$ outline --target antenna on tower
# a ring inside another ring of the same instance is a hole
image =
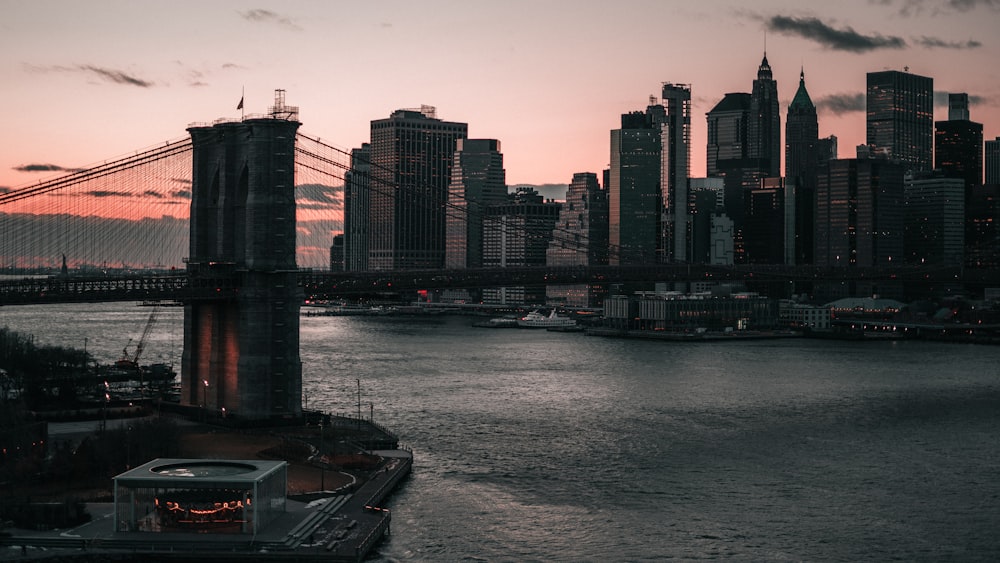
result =
[[[649,106],[653,106],[657,104],[657,99],[655,95],[650,95],[649,98]]]

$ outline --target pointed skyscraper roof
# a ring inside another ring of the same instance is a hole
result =
[[[771,80],[773,76],[772,71],[767,59],[765,50],[763,58],[758,70],[758,80]]]
[[[788,108],[791,111],[797,109],[816,109],[806,89],[804,81],[804,69],[800,71],[800,82],[797,90]]]

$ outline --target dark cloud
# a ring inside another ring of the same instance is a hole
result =
[[[820,98],[816,103],[817,111],[823,111],[838,115],[849,113],[860,112],[866,111],[866,95],[863,93],[844,93],[830,95]]]
[[[995,11],[1000,10],[1000,0],[898,0],[871,0],[871,3],[889,7],[898,6],[898,13],[905,17],[913,17],[921,15],[928,9],[931,16],[958,12],[963,13],[980,8],[990,9]]]
[[[273,23],[297,31],[302,29],[290,19],[269,10],[261,9],[252,9],[244,12],[239,12],[240,16],[249,21],[263,23]]]
[[[949,94],[956,93],[960,93],[957,91],[934,91],[934,101],[935,105],[947,107],[949,100]],[[983,96],[969,94],[969,103],[970,107],[980,105],[990,105],[990,100]]]
[[[914,40],[916,44],[926,48],[964,49],[975,49],[982,46],[981,42],[974,40],[970,40],[962,42],[952,42],[932,37],[922,36]]]
[[[50,164],[39,164],[30,164],[14,167],[13,170],[21,172],[49,172],[53,171],[72,172],[77,172],[82,170],[80,169],[63,167],[58,165]]]
[[[12,192],[13,190],[12,188],[5,186],[0,186],[0,194],[4,194]]]
[[[174,198],[181,199],[186,199],[190,200],[192,197],[192,192],[189,190],[177,190],[170,192],[170,196]]]
[[[836,29],[816,18],[807,17],[799,18],[784,16],[774,16],[764,21],[769,30],[788,35],[797,36],[814,41],[825,47],[836,50],[861,53],[879,49],[898,49],[906,47],[906,41],[900,37],[890,36],[883,36],[879,34],[865,35],[857,32],[850,27]]]
[[[96,197],[100,198],[107,197],[128,197],[126,198],[136,197],[136,194],[128,192],[117,191],[107,190],[91,190],[93,191],[83,192],[81,195],[92,197]]]
[[[80,69],[91,73],[106,81],[117,84],[129,85],[147,88],[153,86],[153,83],[138,78],[123,71],[89,65],[79,65]]]
[[[151,190],[145,190],[147,191],[143,192],[142,196],[147,197],[151,197],[159,199],[162,199],[166,197],[165,195],[155,191]]]
[[[81,72],[89,74],[107,82],[118,84],[147,88],[151,87],[155,84],[142,79],[121,70],[114,69],[87,64],[79,64],[72,66],[53,65],[48,66],[24,65],[24,68],[30,72]]]

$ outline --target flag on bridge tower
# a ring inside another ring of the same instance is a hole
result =
[[[236,109],[241,110],[243,109],[244,105],[244,98],[242,95],[241,98],[238,104]]]

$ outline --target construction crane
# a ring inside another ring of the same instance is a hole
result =
[[[128,347],[132,342],[131,338],[123,350],[122,358],[116,363],[121,367],[128,366],[138,368],[140,358],[157,317],[159,308],[159,305],[154,304],[151,311],[141,336],[136,345],[135,351],[130,359],[128,352]]]

